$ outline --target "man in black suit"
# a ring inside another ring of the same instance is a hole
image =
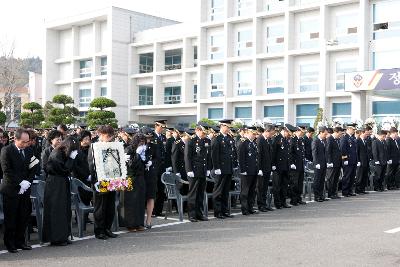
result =
[[[327,165],[325,150],[326,150],[326,136],[328,135],[328,131],[326,127],[323,126],[318,129],[318,136],[313,139],[312,146],[312,153],[314,169],[314,199],[318,202],[322,202],[326,200],[324,194],[324,185],[326,173]]]
[[[326,175],[328,186],[328,197],[332,199],[336,199],[340,197],[337,194],[339,178],[342,164],[342,156],[340,148],[340,140],[342,133],[342,128],[340,127],[333,128],[333,132],[329,138],[327,138],[326,147],[327,168]]]
[[[34,157],[33,150],[29,147],[30,141],[29,131],[24,129],[18,129],[15,133],[15,138],[14,143],[7,146],[2,149],[0,159],[2,168],[4,175],[2,182],[0,186],[0,191],[3,195],[4,217],[5,230],[4,237],[4,243],[8,251],[12,253],[16,253],[18,249],[29,250],[33,249],[25,243],[25,233],[31,212],[30,189],[36,170],[39,165],[39,160]]]
[[[374,177],[374,190],[376,191],[383,192],[384,190],[383,183],[388,161],[387,157],[388,153],[387,146],[385,140],[385,139],[387,132],[383,130],[382,130],[378,132],[377,138],[373,141],[372,146],[372,150],[373,158],[375,165],[375,171],[376,173]]]
[[[399,183],[400,165],[399,167],[400,156],[400,152],[398,140],[398,132],[397,128],[393,127],[390,130],[390,135],[386,140],[387,148],[388,150],[387,183],[388,190],[394,190],[398,188],[399,186],[398,181]]]
[[[300,127],[296,127],[290,126],[294,128],[291,130],[295,133],[290,143],[290,157],[289,161],[290,167],[290,183],[291,199],[290,204],[294,206],[298,206],[300,204],[306,204],[301,197],[302,193],[304,178],[305,153],[303,134],[304,134]]]
[[[273,209],[267,206],[267,201],[266,197],[271,174],[273,150],[272,149],[272,138],[275,132],[275,126],[270,124],[265,127],[262,132],[257,139],[258,155],[258,161],[263,175],[257,176],[257,201],[259,211],[263,212],[272,211]]]
[[[340,145],[341,150],[342,154],[343,172],[342,185],[342,195],[346,197],[354,196],[356,195],[353,191],[353,187],[356,174],[357,164],[357,145],[355,135],[356,123],[351,123],[346,125],[346,134],[341,138]]]
[[[356,178],[355,185],[356,183],[356,188],[355,192],[358,194],[366,194],[365,188],[366,188],[368,180],[369,174],[369,156],[368,151],[367,140],[368,130],[367,132],[364,128],[360,130],[360,136],[357,140],[357,163]]]
[[[313,136],[315,132],[314,128],[308,126],[307,131],[304,137],[304,141],[305,155],[306,160],[312,162],[312,156],[311,145],[313,140]]]

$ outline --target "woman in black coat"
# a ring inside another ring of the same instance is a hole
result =
[[[49,157],[52,151],[58,146],[59,146],[62,140],[62,133],[57,130],[54,130],[50,131],[47,137],[47,140],[49,144],[43,151],[41,155],[41,167],[47,177],[46,167],[47,165]]]
[[[144,175],[145,163],[145,155],[136,153],[145,145],[146,140],[143,134],[136,134],[133,138],[131,145],[126,150],[128,157],[127,165],[128,177],[131,177],[133,181],[133,191],[126,191],[121,193],[121,204],[120,208],[121,224],[126,227],[130,232],[143,231],[144,229],[145,201],[146,200],[145,195],[146,192],[145,187]]]
[[[52,243],[50,245],[63,246],[70,244],[68,237],[71,233],[71,229],[70,225],[71,221],[71,197],[69,176],[70,176],[74,166],[74,161],[78,153],[79,144],[76,139],[72,137],[68,137],[56,148],[52,151],[48,160],[46,168],[47,175],[44,197],[43,226],[43,241]]]

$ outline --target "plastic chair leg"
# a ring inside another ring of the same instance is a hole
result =
[[[207,217],[208,217],[208,197],[206,191],[204,194],[203,208],[204,210],[204,216]]]

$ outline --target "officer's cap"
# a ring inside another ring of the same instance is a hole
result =
[[[162,128],[166,128],[167,124],[166,126],[166,121],[168,120],[165,119],[161,119],[163,120],[157,120],[155,121],[155,125],[161,126]]]
[[[219,123],[220,125],[224,125],[230,127],[231,127],[231,124],[233,120],[229,119],[223,119],[225,120],[220,120]]]
[[[292,132],[296,132],[298,128],[297,128],[290,124],[285,124],[285,128],[289,131]]]
[[[146,137],[150,137],[153,136],[153,131],[150,127],[144,126],[143,126],[140,131],[140,132],[146,136]]]
[[[247,127],[247,131],[251,132],[252,133],[257,133],[258,131],[257,132],[257,127],[253,126],[249,127]]]
[[[271,124],[267,124],[264,128],[264,131],[270,132],[275,130],[275,125]]]
[[[185,128],[179,125],[177,125],[177,126],[173,128],[173,130],[180,133],[181,134],[185,132]]]
[[[128,127],[122,129],[125,133],[130,134],[135,134],[136,133],[135,129]]]
[[[210,127],[207,123],[203,122],[198,122],[196,126],[199,127],[201,127],[203,131],[205,131],[209,129]]]
[[[185,128],[184,131],[189,135],[191,135],[195,134],[195,129],[191,128]]]
[[[220,127],[218,126],[211,126],[211,128],[214,132],[219,133],[220,131]]]
[[[351,128],[356,129],[357,124],[355,123],[349,123],[345,125],[345,128],[348,128],[346,129]]]

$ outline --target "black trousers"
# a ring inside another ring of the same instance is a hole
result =
[[[279,207],[287,203],[286,202],[288,192],[289,176],[289,172],[285,170],[282,170],[275,173],[274,172],[273,179],[273,185],[274,199],[274,203],[275,207]]]
[[[110,230],[113,223],[114,218],[115,214],[115,203],[116,193],[114,192],[101,193],[95,192],[94,199],[94,231],[95,235],[104,234],[105,230]]]
[[[356,186],[356,190],[355,188],[356,193],[360,193],[365,192],[365,189],[367,185],[369,176],[369,166],[358,166],[356,172],[356,180],[355,182]]]
[[[32,206],[30,198],[30,190],[21,195],[11,196],[3,195],[4,222],[4,243],[7,248],[11,248],[25,244],[25,233],[32,210]]]
[[[291,203],[295,204],[296,203],[300,202],[302,200],[302,196],[304,179],[304,171],[305,170],[302,169],[298,170],[292,170],[289,172],[290,180],[290,193]]]
[[[214,215],[216,216],[219,214],[229,214],[229,209],[230,207],[228,205],[229,193],[231,185],[232,178],[232,174],[223,174],[219,175],[216,175],[215,180],[212,196],[213,196]]]
[[[162,213],[165,200],[166,200],[165,186],[161,181],[161,175],[164,173],[165,169],[163,168],[159,168],[157,174],[157,186],[155,203],[154,207],[153,214],[158,215],[159,215]]]
[[[246,212],[253,211],[253,209],[255,197],[256,192],[255,191],[257,180],[257,175],[242,175],[240,176],[241,182],[241,190],[240,194],[241,208],[242,212]]]
[[[314,168],[314,181],[313,185],[314,195],[314,199],[324,199],[325,197],[323,193],[325,181],[326,173],[326,168],[322,167],[319,169]]]
[[[349,194],[353,192],[353,187],[355,179],[357,165],[347,165],[347,166],[343,166],[343,170],[342,187],[342,194],[345,195]]]
[[[332,168],[327,168],[326,173],[327,182],[328,188],[328,197],[336,196],[337,195],[339,179],[341,168],[339,167],[334,167]]]
[[[258,208],[266,207],[267,205],[267,196],[268,188],[270,177],[270,172],[266,172],[268,173],[263,173],[263,176],[257,176],[257,202]]]
[[[391,165],[387,165],[387,185],[389,189],[399,187],[400,183],[399,184],[400,169],[400,165],[398,164],[389,164]]]
[[[375,165],[375,169],[374,184],[374,189],[377,190],[382,190],[384,189],[383,184],[385,176],[387,165]]]
[[[205,191],[206,183],[206,177],[196,177],[192,178],[188,177],[189,183],[189,190],[187,195],[188,197],[188,209],[189,217],[192,218],[198,218],[204,216],[203,205]]]

